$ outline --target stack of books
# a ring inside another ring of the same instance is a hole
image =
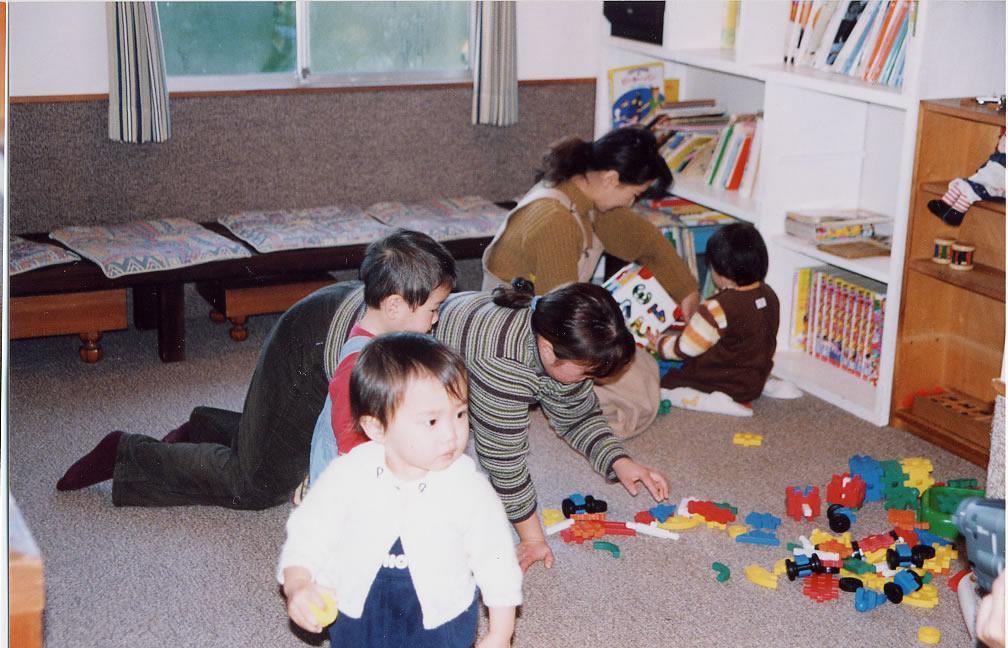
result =
[[[874,385],[878,382],[881,343],[886,301],[886,285],[830,266],[799,268],[794,277],[790,338],[791,348],[842,369]]]
[[[785,233],[813,244],[842,243],[875,239],[884,239],[892,234],[892,220],[884,215],[864,209],[812,209],[786,212]]]
[[[901,87],[909,43],[913,35],[916,12],[915,0],[793,0],[791,4],[790,24],[783,58],[785,63],[829,71],[875,83],[897,87]]]
[[[701,295],[706,298],[712,295],[716,290],[709,272],[705,256],[707,243],[715,231],[723,225],[738,221],[733,217],[722,213],[677,196],[671,196],[663,199],[641,200],[637,206],[637,211],[645,218],[654,224],[673,245],[702,288]]]
[[[757,114],[733,115],[728,125],[722,129],[714,146],[706,172],[706,184],[712,187],[729,191],[738,191],[740,195],[747,197],[751,195],[757,167],[762,125],[762,116]]]

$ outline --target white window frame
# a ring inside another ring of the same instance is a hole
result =
[[[472,82],[473,76],[472,65],[459,71],[375,73],[363,74],[311,74],[309,23],[308,17],[310,0],[297,0],[295,10],[296,34],[296,56],[294,72],[220,75],[167,75],[168,92],[201,92],[312,88],[359,87],[410,85],[434,85],[448,83]],[[469,44],[473,42],[474,30],[474,3],[470,1]]]

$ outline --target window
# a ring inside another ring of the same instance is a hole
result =
[[[470,78],[468,53],[472,3],[460,1],[424,2],[300,2],[159,2],[158,7],[170,90],[248,89],[290,87],[298,85],[359,85],[456,81]]]

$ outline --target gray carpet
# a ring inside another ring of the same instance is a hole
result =
[[[45,638],[48,648],[179,646],[299,646],[326,642],[293,632],[272,574],[289,506],[261,512],[238,512],[212,508],[116,509],[110,503],[110,483],[75,493],[57,493],[53,486],[65,468],[112,428],[159,435],[183,421],[195,404],[240,408],[259,345],[273,317],[252,318],[250,339],[241,344],[230,341],[224,328],[201,318],[188,321],[187,362],[165,365],[157,361],[155,332],[124,331],[105,335],[106,360],[92,367],[79,362],[75,337],[13,341],[10,356],[9,434],[10,486],[44,556],[46,588]],[[930,611],[889,604],[863,615],[854,610],[852,594],[842,593],[839,602],[816,604],[801,594],[801,586],[781,578],[777,592],[759,588],[744,579],[743,567],[754,562],[770,569],[785,549],[737,544],[720,531],[697,527],[673,542],[644,537],[616,538],[622,557],[553,539],[558,564],[550,571],[536,565],[525,578],[525,602],[517,627],[515,646],[914,646],[919,625],[934,625],[942,631],[944,647],[969,645],[958,606],[943,577],[937,578],[940,604]],[[757,400],[752,420],[680,411],[661,417],[644,435],[627,443],[632,454],[670,476],[673,501],[689,496],[733,503],[741,514],[766,510],[783,518],[783,493],[787,485],[812,483],[824,488],[831,474],[844,471],[850,454],[869,454],[879,459],[925,456],[933,460],[936,479],[985,476],[983,470],[903,432],[869,425],[808,395],[796,401]],[[571,492],[591,493],[610,502],[611,518],[625,519],[654,504],[647,496],[631,497],[619,486],[606,484],[577,455],[552,435],[538,414],[532,432],[531,468],[544,506],[555,507]],[[888,530],[881,505],[873,503],[860,512],[853,533],[857,537]],[[737,430],[764,434],[763,448],[744,448],[730,443]],[[813,527],[785,519],[778,535],[787,543]],[[731,566],[730,581],[718,584],[709,565],[716,560]]]

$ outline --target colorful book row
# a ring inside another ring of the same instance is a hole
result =
[[[791,4],[790,24],[784,55],[785,63],[811,67],[861,79],[870,82],[897,87],[901,86],[909,42],[913,38],[916,13],[916,0],[793,0]]]
[[[886,299],[886,288],[884,284],[829,266],[799,268],[794,277],[790,340],[791,348],[803,352],[848,372],[875,385],[878,379],[882,336]]]

